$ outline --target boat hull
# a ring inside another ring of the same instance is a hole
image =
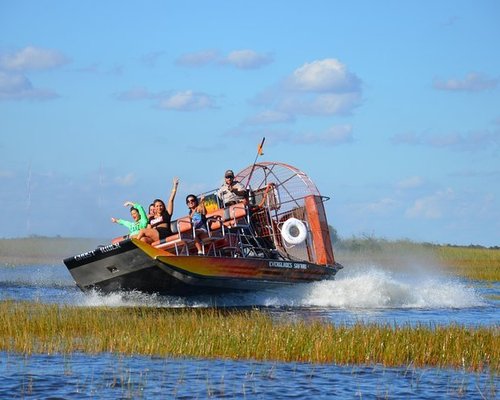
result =
[[[157,249],[135,239],[132,239],[100,248],[63,260],[79,288],[84,291],[97,290],[107,293],[111,292],[136,290],[142,292],[185,296],[201,294],[211,294],[238,291],[256,291],[279,286],[311,282],[333,278],[341,267],[338,263],[332,266],[323,266],[306,262],[288,261],[275,259],[196,256],[179,256]]]

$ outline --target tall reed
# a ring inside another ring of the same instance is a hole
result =
[[[386,267],[392,270],[411,268],[416,265],[442,268],[444,271],[471,279],[489,281],[500,281],[500,248],[483,248],[452,246],[443,246],[426,243],[417,243],[407,240],[391,241],[369,237],[364,238],[354,238],[343,241],[336,245],[336,259],[346,266],[353,265],[371,265],[376,264],[382,267]]]
[[[320,322],[296,322],[274,321],[264,313],[256,311],[238,311],[232,312],[215,309],[157,309],[136,307],[130,308],[80,308],[73,306],[44,305],[37,303],[2,301],[0,305],[0,350],[28,353],[106,352],[181,357],[223,358],[348,364],[381,364],[387,366],[448,367],[479,371],[485,369],[495,372],[499,371],[500,350],[499,327],[432,326],[420,325],[414,327],[371,324],[357,324],[353,326],[336,326]]]
[[[468,248],[470,247],[453,247],[445,246],[434,249],[441,263],[458,274],[471,279],[490,281],[500,281],[500,249]]]

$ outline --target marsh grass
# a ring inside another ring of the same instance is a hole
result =
[[[346,266],[355,264],[360,265],[376,265],[394,270],[407,270],[417,267],[425,267],[430,270],[437,268],[441,271],[475,280],[493,281],[500,281],[500,249],[494,248],[485,248],[435,245],[427,243],[417,243],[406,240],[396,241],[390,241],[369,237],[355,238],[342,241],[336,245],[336,259]]]
[[[500,281],[500,249],[471,248],[467,247],[447,247],[437,247],[435,251],[440,262],[445,266],[459,275],[472,279],[488,281]]]
[[[0,305],[0,350],[18,352],[25,354],[40,353],[48,354],[73,352],[135,354],[175,357],[188,357],[267,360],[287,362],[335,363],[340,364],[380,364],[385,366],[448,367],[473,371],[489,370],[499,372],[500,346],[498,326],[472,328],[461,326],[397,326],[370,324],[357,324],[353,326],[335,326],[320,322],[276,322],[267,315],[257,311],[226,311],[218,309],[155,309],[138,307],[128,308],[81,308],[73,306],[44,305],[37,303],[2,301]]]

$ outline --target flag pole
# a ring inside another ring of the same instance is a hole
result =
[[[246,189],[249,190],[250,190],[250,181],[252,177],[255,167],[258,157],[263,154],[262,149],[263,151],[263,146],[265,141],[265,137],[264,136],[261,142],[258,147],[256,156],[253,164],[249,176]]]

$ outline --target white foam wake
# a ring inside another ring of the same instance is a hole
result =
[[[346,308],[462,308],[476,307],[484,305],[484,301],[475,289],[458,280],[444,277],[395,275],[391,272],[373,268],[367,270],[359,271],[348,274],[333,281],[324,281],[306,285],[288,291],[285,296],[274,296],[267,299],[266,305],[282,306],[286,305]]]

